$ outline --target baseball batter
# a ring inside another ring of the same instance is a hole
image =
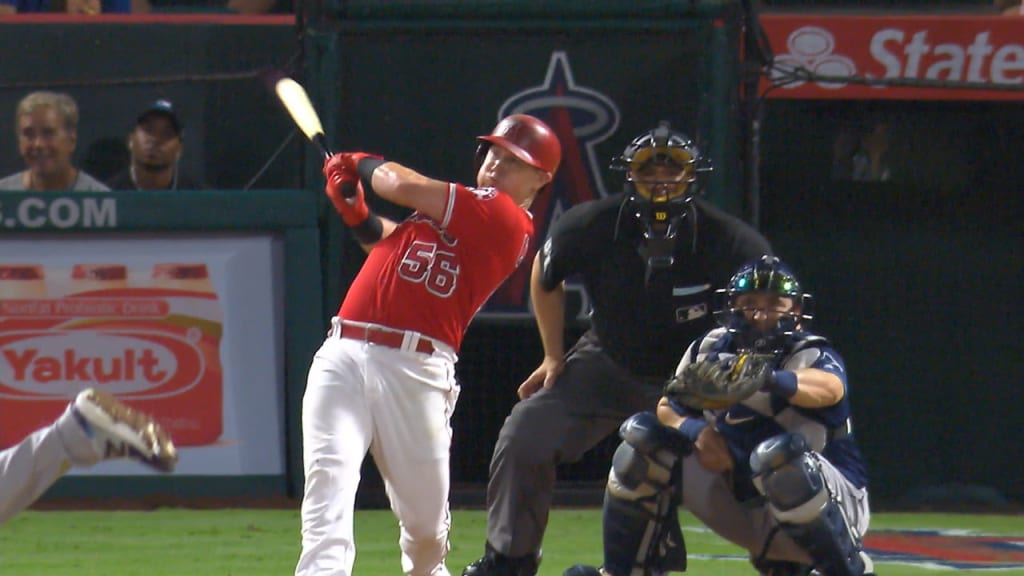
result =
[[[325,163],[326,193],[358,241],[370,251],[311,366],[303,403],[305,491],[302,506],[302,549],[295,573],[299,576],[351,574],[354,560],[353,509],[363,459],[369,450],[385,482],[392,509],[399,522],[402,571],[415,576],[448,576],[445,560],[449,546],[449,478],[450,420],[460,390],[453,373],[463,335],[475,313],[519,264],[532,240],[533,226],[528,209],[536,194],[549,186],[561,158],[561,145],[549,127],[533,116],[516,114],[501,120],[490,134],[478,138],[476,188],[431,179],[399,164],[363,153],[337,153]],[[399,225],[371,213],[365,203],[364,191],[416,211]]]
[[[51,425],[37,430],[18,444],[0,452],[0,525],[30,505],[72,466],[89,467],[103,460],[123,457],[135,459],[163,472],[172,472],[177,461],[177,452],[171,439],[151,417],[126,406],[107,393],[91,388],[80,393],[61,416]]]
[[[614,457],[604,503],[604,564],[600,569],[579,565],[569,569],[564,576],[659,574],[666,571],[660,541],[685,549],[679,536],[665,533],[677,529],[672,494],[681,487],[683,505],[717,534],[746,549],[756,569],[764,576],[801,576],[811,573],[830,576],[861,576],[873,573],[873,563],[860,545],[870,520],[865,466],[852,433],[846,369],[842,358],[825,338],[809,331],[810,299],[791,270],[777,258],[766,256],[741,268],[723,291],[723,305],[715,314],[721,326],[691,343],[654,413],[636,414],[621,427],[623,441]],[[766,369],[755,370],[739,401],[722,408],[701,407],[699,391],[731,377],[756,356]]]

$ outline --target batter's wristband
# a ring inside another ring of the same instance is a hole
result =
[[[362,244],[368,245],[373,244],[381,239],[383,232],[383,223],[376,214],[369,212],[368,217],[358,224],[350,227],[355,238]]]
[[[767,387],[769,391],[784,398],[788,399],[792,397],[796,394],[798,386],[798,378],[795,372],[787,370],[774,371],[770,382]]]
[[[686,418],[679,427],[679,431],[692,442],[696,442],[700,432],[708,426],[708,424],[705,420],[698,418]]]
[[[373,172],[381,165],[387,161],[378,157],[368,156],[361,159],[357,165],[357,171],[362,181],[364,192],[373,193],[372,180]]]

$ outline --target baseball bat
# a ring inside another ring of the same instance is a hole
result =
[[[295,80],[286,76],[282,76],[274,81],[273,89],[275,93],[297,126],[303,133],[318,149],[325,158],[330,158],[332,153],[327,145],[321,121],[305,89]]]
[[[274,92],[300,130],[318,149],[325,159],[329,159],[333,154],[327,144],[320,118],[303,86],[293,79],[276,70],[272,70],[266,78],[272,84]],[[342,186],[341,192],[344,197],[351,198],[357,193],[356,186]]]

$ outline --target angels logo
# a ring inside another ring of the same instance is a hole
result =
[[[526,265],[520,268],[493,296],[483,311],[484,314],[507,313],[513,315],[530,315],[527,303],[530,266],[537,244],[546,238],[551,223],[563,212],[573,205],[607,195],[603,175],[606,164],[599,160],[595,147],[617,131],[620,120],[619,109],[609,96],[577,83],[566,51],[553,51],[550,57],[545,77],[540,84],[528,87],[510,96],[499,108],[497,115],[499,119],[514,113],[524,113],[538,117],[548,124],[557,135],[562,146],[562,161],[550,192],[538,196],[531,207],[534,220],[536,241],[525,256]]]

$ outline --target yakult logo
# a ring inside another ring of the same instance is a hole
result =
[[[99,333],[86,331],[60,333],[5,334],[0,352],[0,398],[39,399],[70,397],[89,386],[99,386],[112,393],[126,395],[139,399],[177,395],[196,385],[205,368],[202,355],[191,342],[170,336],[150,333]]]
[[[846,56],[834,54],[835,39],[831,32],[823,28],[815,26],[804,26],[792,32],[787,39],[787,47],[789,53],[776,56],[771,74],[772,81],[777,82],[790,79],[795,70],[804,69],[813,73],[828,76],[853,76],[857,70],[854,61]],[[817,86],[828,89],[838,89],[844,87],[847,83],[816,81]],[[796,88],[804,84],[803,79],[786,83],[782,87],[788,89]]]

